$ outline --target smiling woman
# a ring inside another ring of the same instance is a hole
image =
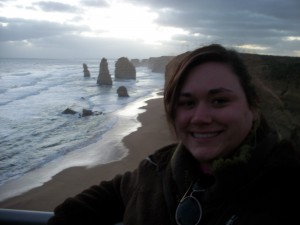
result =
[[[292,141],[280,139],[275,129],[268,125],[266,119],[267,114],[260,112],[256,87],[241,57],[236,51],[215,44],[202,47],[190,52],[178,63],[164,89],[165,114],[178,139],[176,143],[161,148],[140,162],[139,166],[135,169],[116,176],[111,180],[102,181],[99,185],[95,185],[66,200],[55,208],[54,216],[49,219],[48,225],[77,224],[112,224],[119,222],[135,225],[143,224],[190,225],[206,224],[215,225],[225,224],[230,225],[252,225],[256,224],[273,225],[287,225],[300,224],[298,214],[293,206],[300,202],[298,178],[300,173],[299,155]],[[144,142],[141,150],[145,148]]]

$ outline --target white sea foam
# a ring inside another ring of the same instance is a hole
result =
[[[123,156],[126,152],[123,147],[119,146],[120,152],[87,152],[85,147],[103,139],[103,145],[120,145],[121,137],[136,128],[136,119],[137,108],[145,99],[154,97],[153,93],[162,89],[164,81],[164,75],[152,72],[147,68],[137,68],[137,80],[114,80],[114,66],[115,60],[108,60],[109,68],[113,81],[113,87],[98,86],[96,83],[99,70],[99,60],[52,60],[30,59],[0,59],[0,147],[1,151],[0,160],[0,184],[4,186],[14,182],[20,182],[36,173],[44,174],[38,182],[27,182],[35,185],[48,179],[58,170],[71,166],[105,163]],[[83,108],[101,112],[101,115],[86,117],[78,117]],[[126,87],[130,96],[129,98],[119,98],[116,92],[117,88],[122,85]],[[82,63],[87,63],[92,78],[84,78]],[[66,115],[61,112],[67,108],[71,108],[79,113],[74,115]],[[112,132],[114,128],[114,139],[104,138],[108,131]],[[61,160],[61,167],[53,166],[56,160]],[[132,121],[135,125],[128,126]],[[120,127],[120,123],[125,124]],[[116,135],[120,137],[116,140]]]

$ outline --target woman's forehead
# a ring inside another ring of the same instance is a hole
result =
[[[185,92],[189,90],[202,90],[208,92],[218,92],[228,90],[232,91],[239,90],[239,92],[242,88],[236,74],[234,74],[230,67],[225,64],[210,62],[212,63],[207,63],[197,66],[190,71],[187,75],[187,77],[183,84],[182,89],[181,87],[181,92]]]

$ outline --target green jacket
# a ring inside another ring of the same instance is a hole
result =
[[[74,225],[78,224],[85,225],[95,224],[102,225],[114,224],[121,221],[126,225],[163,225],[176,224],[174,217],[178,203],[194,180],[202,182],[209,180],[208,188],[199,198],[203,211],[203,218],[199,224],[204,225],[300,225],[299,211],[300,197],[300,187],[299,183],[300,173],[299,155],[294,151],[292,144],[286,141],[277,141],[277,137],[272,131],[260,130],[259,138],[254,143],[255,147],[251,149],[250,157],[246,160],[223,160],[216,170],[213,179],[209,179],[200,172],[194,159],[180,143],[164,147],[142,161],[136,170],[116,176],[113,180],[103,182],[99,185],[94,186],[74,197],[68,199],[55,209],[55,216],[49,220],[49,225],[70,224]]]

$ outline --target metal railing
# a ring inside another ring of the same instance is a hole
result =
[[[0,225],[46,225],[49,218],[53,216],[53,212],[39,211],[22,210],[10,209],[0,209]],[[123,225],[123,223],[118,223],[114,225]]]
[[[50,217],[53,216],[53,212],[35,211],[24,210],[8,209],[0,209],[0,224],[3,225],[31,225],[46,225]]]

